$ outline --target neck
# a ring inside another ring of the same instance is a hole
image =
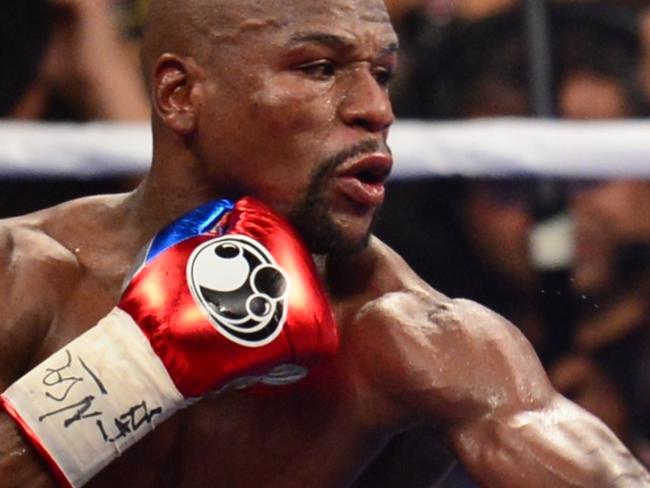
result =
[[[151,169],[140,185],[129,197],[129,216],[132,222],[149,238],[166,225],[182,215],[212,200],[222,197],[217,188],[216,182],[212,183],[203,170],[201,166],[197,164],[189,152],[179,150],[175,147],[164,147],[154,151],[154,158]]]
[[[322,268],[318,268],[326,284],[331,297],[345,297],[354,296],[369,290],[369,284],[375,276],[377,257],[375,250],[371,242],[369,246],[360,251],[353,254],[339,255],[330,255],[322,259]]]

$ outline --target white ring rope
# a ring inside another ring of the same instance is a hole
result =
[[[398,121],[393,128],[389,140],[395,156],[395,178],[460,175],[471,176],[542,176],[612,178],[650,178],[650,121],[580,122],[513,118],[454,122]],[[0,122],[0,178],[32,177],[56,177],[95,178],[142,173],[148,169],[151,155],[151,132],[148,124],[120,124],[100,123],[78,124],[53,124]]]

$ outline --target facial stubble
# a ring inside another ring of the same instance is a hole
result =
[[[327,187],[335,176],[336,170],[339,166],[348,160],[363,154],[375,152],[385,147],[380,143],[373,140],[364,142],[342,151],[320,163],[312,173],[306,193],[289,214],[289,219],[301,235],[312,253],[316,254],[339,255],[348,255],[357,253],[366,248],[380,212],[380,208],[375,209],[369,226],[363,237],[354,239],[345,235],[345,230],[335,222],[326,197]]]

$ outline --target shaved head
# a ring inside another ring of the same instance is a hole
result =
[[[186,0],[179,2],[175,0],[151,0],[144,30],[142,49],[142,57],[146,75],[148,75],[152,66],[160,55],[167,52],[171,52],[182,55],[188,55],[194,52],[196,41],[202,38],[209,23],[208,16],[211,22],[224,17],[217,15],[218,10],[223,10],[224,5],[230,3],[230,0]]]
[[[316,16],[325,12],[336,17],[345,18],[355,14],[356,2],[329,2],[321,0],[182,0],[151,0],[144,32],[142,54],[145,71],[148,74],[154,62],[162,53],[171,52],[181,55],[199,57],[207,55],[216,47],[228,42],[237,40],[246,33],[252,33],[267,28],[279,28],[290,24],[296,16],[308,14]],[[367,16],[365,20],[373,20],[377,22],[390,22],[382,0],[373,0],[369,2],[360,2],[375,4],[372,14],[373,19]]]
[[[258,26],[260,14],[270,11],[278,11],[274,8],[269,10],[267,4],[278,7],[284,3],[272,0],[253,1],[249,0],[171,0],[151,0],[144,32],[143,45],[143,56],[145,67],[150,66],[161,53],[171,52],[183,55],[197,55],[204,54],[207,48],[234,39],[241,30]],[[277,20],[266,19],[273,25]]]

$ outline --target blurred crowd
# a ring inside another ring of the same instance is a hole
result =
[[[5,117],[32,120],[58,120],[83,121],[95,119],[122,121],[145,120],[148,116],[148,102],[140,74],[137,43],[143,2],[110,0],[7,0],[0,8],[3,12],[0,33],[3,46],[12,48],[2,50],[3,66],[13,66],[12,77],[3,77],[0,87],[0,109]]]
[[[97,120],[122,123],[147,121],[149,117],[149,102],[140,68],[139,41],[148,0],[3,0],[0,5],[0,61],[5,70],[0,78],[0,117],[8,120],[79,123]],[[140,178],[105,177],[92,182],[71,178],[59,179],[54,185],[51,180],[34,175],[31,179],[0,179],[0,217],[23,213],[87,194],[129,190]]]
[[[457,177],[392,183],[377,233],[400,252],[429,283],[447,294],[477,299],[512,320],[535,346],[557,389],[604,420],[645,463],[650,466],[650,181],[630,180],[555,181],[532,179],[465,178]],[[4,118],[51,121],[145,121],[149,116],[146,92],[139,70],[138,41],[147,0],[4,0],[0,39],[4,66],[14,66],[12,76],[0,77],[0,112]],[[436,120],[507,116],[533,117],[539,115],[533,100],[528,36],[525,24],[525,0],[386,0],[401,39],[401,67],[391,92],[397,117]],[[650,114],[650,2],[638,0],[560,0],[548,2],[547,19],[549,38],[550,111],[556,118],[578,120],[642,118]],[[565,219],[572,246],[569,259],[550,270],[538,264],[531,253],[537,228],[558,215]],[[373,476],[384,476],[383,468],[405,456],[420,456],[424,467],[442,447],[428,445],[429,437],[417,431],[398,437],[359,486],[372,486]],[[59,193],[48,187],[50,201],[37,200],[39,205],[84,193],[122,189],[133,182],[100,182],[95,186],[68,181]],[[3,216],[30,210],[29,204],[7,195],[23,193],[40,182],[12,183],[10,188],[0,184],[6,198],[0,201]],[[393,486],[409,486],[417,476],[427,476],[426,471],[405,473]],[[459,472],[446,486],[473,486]]]

